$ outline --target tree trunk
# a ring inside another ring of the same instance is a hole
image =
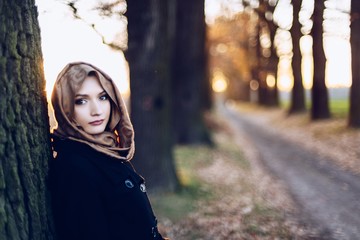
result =
[[[262,24],[262,20],[259,20],[257,25],[256,28],[257,33],[256,40],[257,38],[256,53],[257,63],[256,70],[257,74],[256,79],[257,79],[259,84],[258,89],[258,103],[261,105],[267,105],[267,89],[265,65],[266,60],[264,58],[262,52],[262,47],[260,43],[261,32]]]
[[[261,65],[260,68],[259,70],[258,68],[258,79],[259,83],[258,94],[258,100],[260,105],[267,106],[268,104],[268,98],[269,90],[267,86],[266,79],[267,72],[266,72],[262,62],[263,62],[264,59],[261,56],[259,60]]]
[[[210,75],[209,51],[210,52],[209,48],[208,43],[206,40],[206,29],[207,29],[205,21],[205,15],[203,19],[204,19],[203,24],[205,33],[203,37],[204,37],[205,48],[204,55],[204,75],[202,79],[201,84],[202,85],[201,89],[203,89],[201,99],[200,98],[201,105],[200,109],[204,110],[205,111],[209,111],[211,110],[213,105],[212,94],[213,93],[211,84]]]
[[[349,127],[355,127],[360,128],[360,56],[360,1],[352,0],[351,3],[351,36],[350,40],[351,44],[352,66],[352,84],[350,94],[350,102],[349,123]]]
[[[312,30],[313,46],[314,70],[312,93],[312,98],[311,119],[315,120],[320,119],[325,119],[330,118],[330,113],[328,99],[328,93],[327,88],[325,82],[325,74],[326,60],[323,45],[323,16],[325,5],[323,0],[315,0],[315,4],[313,18],[313,26]]]
[[[205,108],[209,104],[203,101],[209,97],[209,81],[207,71],[207,61],[205,45],[205,32],[206,28],[204,12],[204,0],[192,1],[182,1],[178,0],[176,10],[176,34],[174,48],[174,54],[172,60],[172,71],[173,113],[174,137],[176,143],[184,144],[203,143],[211,143],[209,134],[204,122],[203,116]]]
[[[279,106],[279,96],[278,92],[277,75],[278,69],[279,57],[278,57],[275,45],[275,37],[277,28],[273,21],[268,22],[270,34],[270,39],[272,43],[271,50],[271,54],[269,59],[268,68],[268,73],[273,74],[273,75],[275,79],[275,85],[268,90],[269,97],[268,104],[270,106]]]
[[[135,131],[136,152],[133,162],[140,174],[143,174],[152,189],[163,191],[174,190],[178,185],[172,152],[171,103],[170,88],[171,79],[170,81],[171,32],[174,14],[169,10],[173,9],[173,1],[166,1],[150,0],[145,3],[139,0],[131,0],[127,2],[128,34],[128,48],[126,55],[130,69],[131,111],[131,116]]]
[[[305,101],[304,89],[301,68],[301,60],[300,39],[302,35],[301,32],[301,25],[299,21],[299,14],[301,7],[301,1],[299,0],[292,1],[293,5],[293,24],[291,30],[292,41],[293,49],[292,66],[294,81],[292,92],[291,101],[289,112],[290,114],[295,113],[302,112],[306,110]]]
[[[276,50],[274,43],[275,36],[277,27],[273,21],[273,19],[268,19],[266,16],[267,13],[274,13],[274,6],[270,6],[268,2],[263,0],[260,0],[258,8],[256,10],[259,18],[257,27],[258,35],[258,43],[257,54],[259,71],[258,74],[259,83],[258,96],[259,104],[266,106],[278,106],[279,102],[278,98],[277,77],[277,70],[279,59],[277,55]],[[263,30],[268,31],[270,40],[271,41],[270,54],[269,56],[265,56],[260,41]],[[275,84],[273,86],[267,84],[267,78],[270,74],[274,76],[275,80]]]
[[[37,10],[33,0],[14,1],[10,0],[0,1],[0,42],[1,46],[0,53],[0,158],[0,239],[28,239],[33,240],[52,239],[50,207],[45,180],[47,175],[48,164],[51,154],[47,108],[44,79],[39,26],[37,18]]]

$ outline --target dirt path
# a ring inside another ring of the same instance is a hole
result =
[[[244,151],[251,155],[258,161],[262,162],[279,180],[283,182],[295,200],[301,210],[300,218],[305,222],[309,222],[320,229],[323,239],[334,239],[355,240],[360,238],[360,178],[357,176],[341,169],[332,164],[330,160],[325,156],[312,151],[304,147],[308,143],[300,144],[283,137],[270,126],[263,122],[260,117],[255,117],[248,113],[240,113],[237,111],[222,107],[220,109],[221,114],[230,121],[238,136],[239,141],[243,141]]]

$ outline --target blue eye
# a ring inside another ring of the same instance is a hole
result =
[[[109,99],[108,95],[106,94],[105,94],[101,96],[100,97],[99,99],[104,101]]]
[[[82,105],[86,103],[86,100],[84,99],[76,99],[75,101],[75,105]]]

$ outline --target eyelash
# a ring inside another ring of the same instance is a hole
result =
[[[75,101],[75,105],[81,105],[85,104],[85,99],[76,99]]]
[[[86,103],[86,100],[84,99],[76,99],[75,101],[75,105],[82,105]],[[105,101],[109,99],[109,96],[106,94],[103,95],[98,98],[102,101]]]
[[[98,98],[103,101],[110,99],[108,98],[110,97],[106,94],[103,95]]]

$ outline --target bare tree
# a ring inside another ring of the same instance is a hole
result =
[[[305,111],[306,107],[305,106],[305,98],[303,82],[301,70],[301,60],[300,39],[302,35],[301,32],[301,25],[299,21],[299,14],[301,7],[301,0],[292,0],[293,10],[293,23],[290,32],[291,32],[293,51],[292,66],[294,81],[291,98],[291,103],[289,111],[290,114]]]
[[[263,54],[263,47],[262,47],[260,39],[261,39],[263,30],[265,27],[264,21],[260,18],[257,27],[257,36],[258,42],[256,46],[257,66],[256,75],[257,73],[256,80],[257,78],[259,83],[258,94],[258,103],[266,106],[268,101],[268,88],[266,80],[267,73],[266,64],[268,60]]]
[[[352,83],[350,95],[350,103],[349,122],[349,126],[354,127],[360,127],[360,57],[359,59],[360,53],[360,1],[352,0],[351,3],[351,36],[350,40],[351,44],[352,66]]]
[[[264,49],[268,52],[268,56],[265,57],[265,67],[266,75],[273,75],[275,82],[273,86],[266,85],[266,100],[265,104],[268,106],[278,106],[279,104],[278,88],[277,83],[277,75],[279,60],[275,43],[276,34],[278,27],[273,18],[273,14],[275,10],[278,1],[271,1],[259,0],[260,6],[258,9],[259,16],[262,21],[267,34],[269,38],[271,45],[268,49]]]
[[[258,19],[258,23],[256,28],[257,34],[256,39],[256,43],[248,45],[254,45],[257,58],[257,63],[255,67],[256,69],[252,69],[253,79],[257,80],[259,84],[258,91],[258,103],[267,106],[279,106],[277,79],[277,74],[279,59],[276,48],[275,41],[276,32],[278,27],[274,21],[273,16],[277,1],[273,1],[259,0],[259,6],[253,10],[257,13]],[[260,39],[264,38],[265,35],[269,40],[271,46],[262,46]],[[273,86],[268,85],[267,80],[268,75],[272,75],[276,81]],[[245,6],[250,6],[251,2],[247,1],[243,1]]]
[[[211,143],[210,137],[204,121],[204,106],[208,107],[209,103],[209,81],[207,73],[207,60],[205,44],[206,28],[204,10],[204,0],[196,1],[176,1],[176,20],[175,27],[176,31],[174,41],[174,53],[172,59],[172,67],[173,121],[175,138],[175,142],[183,144],[204,143]]]
[[[35,4],[33,0],[14,1],[10,0],[2,0],[0,4],[0,42],[1,46],[0,55],[0,166],[0,239],[27,239],[31,240],[52,239],[52,232],[50,227],[51,217],[47,196],[46,179],[48,167],[48,161],[51,157],[48,119],[42,57],[40,39],[40,33]]]
[[[325,82],[325,73],[326,61],[324,49],[323,44],[323,15],[325,7],[324,0],[315,0],[314,3],[313,23],[313,27],[311,33],[313,40],[313,48],[314,68],[313,85],[311,94],[312,98],[311,117],[313,120],[330,118],[329,102],[328,97],[328,93],[327,88]]]
[[[127,3],[128,33],[128,49],[125,55],[129,63],[130,71],[131,107],[131,116],[135,130],[135,140],[137,148],[135,156],[134,163],[141,174],[143,174],[153,188],[160,190],[174,190],[178,185],[172,152],[173,143],[171,123],[171,106],[172,106],[170,93],[171,81],[171,67],[170,62],[172,45],[171,42],[173,35],[174,11],[174,1],[163,0],[165,1],[149,0],[146,3],[140,0],[129,0]]]

